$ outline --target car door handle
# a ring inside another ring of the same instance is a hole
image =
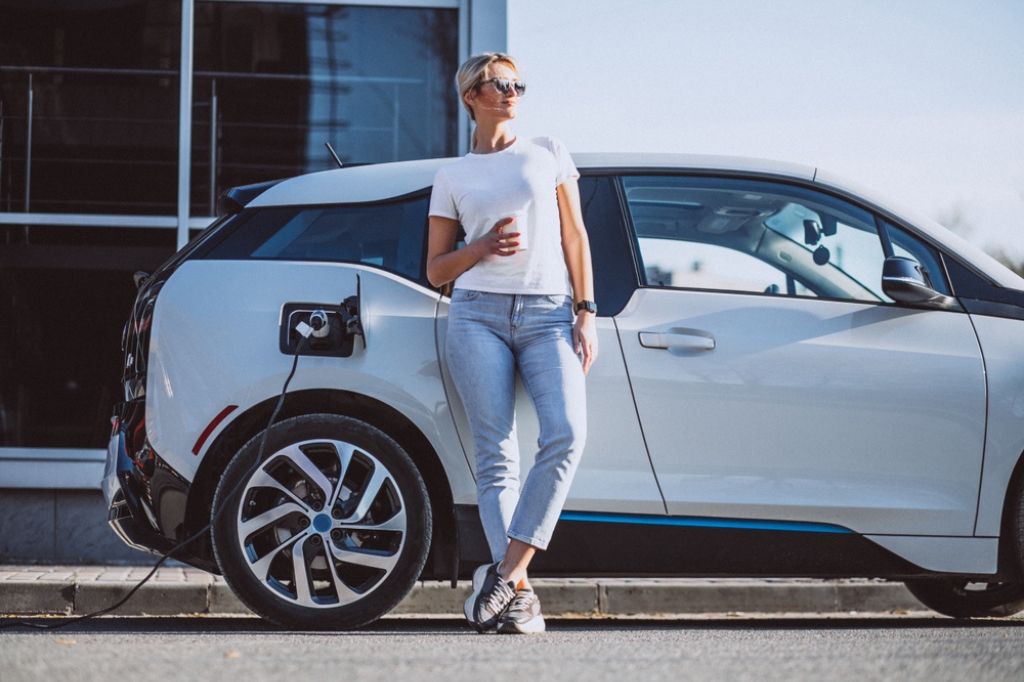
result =
[[[638,332],[641,346],[649,348],[671,349],[676,348],[694,350],[713,350],[716,346],[715,338],[694,333],[656,332]]]

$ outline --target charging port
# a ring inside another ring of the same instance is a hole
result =
[[[301,325],[307,325],[310,330],[306,343],[299,354],[309,356],[350,357],[353,353],[355,336],[361,333],[361,327],[358,323],[358,310],[346,302],[342,304],[298,303],[286,303],[282,310],[280,336],[280,351],[287,355],[294,355],[298,342],[304,336],[300,332]]]

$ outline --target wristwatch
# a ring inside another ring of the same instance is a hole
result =
[[[575,308],[577,312],[585,311],[597,314],[597,307],[596,302],[588,300],[582,300],[577,302]]]

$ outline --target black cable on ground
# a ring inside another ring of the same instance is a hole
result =
[[[152,578],[161,565],[179,551],[206,533],[219,518],[226,507],[222,506],[213,513],[209,522],[200,530],[165,553],[153,567],[150,572],[121,599],[114,604],[104,609],[58,622],[45,624],[22,619],[0,624],[0,630],[16,627],[24,627],[41,630],[54,630],[113,612],[124,604],[147,582]],[[224,499],[230,499],[263,461],[264,452],[270,429],[282,408],[288,387],[296,371],[300,352],[308,336],[301,334],[296,347],[291,370],[284,383],[280,397],[263,434],[256,460],[246,473]]]

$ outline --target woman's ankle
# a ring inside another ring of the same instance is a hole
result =
[[[525,570],[508,570],[504,565],[504,561],[498,564],[498,572],[504,582],[512,582],[516,587],[516,589],[530,589],[530,585],[528,576]]]

